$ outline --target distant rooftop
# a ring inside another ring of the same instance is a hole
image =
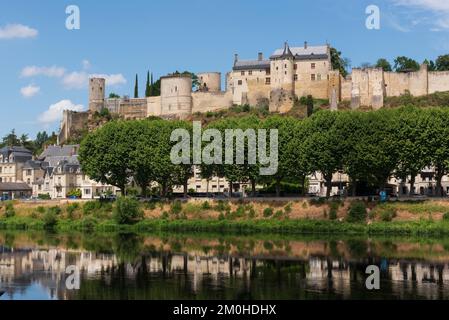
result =
[[[62,146],[52,145],[46,148],[39,157],[39,159],[44,160],[49,157],[70,157],[75,155],[78,154],[79,146],[80,145],[66,145]]]
[[[305,45],[301,47],[288,47],[292,55],[298,60],[305,59],[303,60],[310,59],[328,59],[328,45],[316,46],[310,46],[305,43]],[[270,58],[273,59],[281,57],[285,54],[285,48],[281,48],[283,49],[278,49],[272,54]]]

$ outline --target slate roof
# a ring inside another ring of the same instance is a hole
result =
[[[30,187],[25,183],[19,183],[7,182],[5,183],[0,183],[0,191],[3,192],[23,191],[30,191],[33,189]]]
[[[53,146],[48,146],[42,153],[39,157],[40,160],[44,160],[48,157],[69,157],[77,154],[79,149],[79,145],[69,145],[59,146],[51,145]]]
[[[290,52],[294,56],[296,60],[322,59],[328,59],[328,45],[323,46],[289,47]],[[270,59],[275,59],[281,57],[286,54],[285,47],[282,49],[278,49],[271,55]]]
[[[12,153],[14,159],[13,163],[24,162],[25,162],[32,159],[32,152],[29,150],[23,147],[18,146],[14,146],[12,147],[4,147],[0,149],[0,153],[3,157],[3,159],[9,159]]]
[[[235,62],[233,69],[234,71],[241,70],[263,69],[271,68],[270,67],[270,60],[239,60]]]
[[[42,168],[43,162],[41,161],[32,160],[28,160],[25,164],[23,168],[26,169],[38,169]]]

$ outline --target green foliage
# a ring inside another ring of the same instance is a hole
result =
[[[211,208],[211,207],[208,201],[204,201],[206,202],[203,202],[202,207],[203,210],[210,210]]]
[[[274,213],[273,218],[278,219],[282,218],[284,215],[284,211],[282,210],[278,210]]]
[[[45,213],[45,208],[41,206],[38,206],[36,209],[37,212],[41,214]]]
[[[62,211],[62,209],[58,206],[53,206],[55,207],[51,207],[47,208],[47,213],[51,213],[55,215],[56,216],[60,215]]]
[[[445,212],[442,217],[443,220],[445,221],[449,221],[449,212]]]
[[[67,193],[67,197],[72,197],[81,198],[82,194],[81,190],[79,189],[75,189],[73,190],[72,190]]]
[[[5,217],[7,218],[11,218],[15,216],[16,214],[13,204],[11,201],[8,201],[5,206]]]
[[[170,207],[170,213],[176,215],[180,214],[182,211],[182,205],[181,201],[177,200],[173,202]]]
[[[137,222],[143,218],[143,212],[140,208],[139,201],[133,198],[127,197],[118,197],[114,206],[113,211],[113,219],[119,224],[132,224]]]
[[[72,203],[68,205],[66,209],[67,213],[67,216],[70,218],[68,219],[73,219],[74,217],[75,211],[79,209],[79,204],[77,203]]]
[[[217,203],[216,207],[215,205],[215,210],[219,212],[222,212],[230,210],[230,206],[228,202],[227,201],[219,200]]]
[[[420,67],[419,63],[412,59],[404,56],[398,56],[394,61],[394,68],[396,72],[415,71],[419,71]]]
[[[380,219],[385,222],[389,222],[393,220],[397,215],[397,213],[395,209],[393,208],[386,208],[380,212]]]
[[[45,229],[54,229],[58,222],[57,210],[56,210],[53,208],[49,208],[45,214],[44,215],[43,220]]]
[[[43,200],[51,200],[51,198],[50,194],[46,193],[48,194],[38,194],[38,199]]]
[[[330,49],[331,56],[331,60],[332,68],[335,70],[339,70],[341,75],[345,78],[348,74],[347,69],[349,66],[349,60],[341,57],[341,52],[334,48]]]
[[[120,97],[121,96],[115,93],[111,92],[109,95],[109,99],[119,99]]]
[[[442,55],[437,58],[435,64],[435,69],[438,71],[448,71],[449,69],[449,54],[445,54],[447,55]]]
[[[293,204],[289,203],[284,207],[284,210],[287,215],[291,213],[292,211],[292,205]]]
[[[367,211],[365,203],[361,201],[356,201],[352,202],[349,209],[348,214],[347,220],[350,222],[364,222],[366,219],[367,215]]]
[[[386,72],[390,72],[392,71],[392,67],[389,61],[383,58],[381,58],[377,60],[375,67],[377,68],[381,68]]]
[[[273,208],[269,207],[268,207],[264,209],[263,214],[263,215],[265,218],[270,217],[272,216],[274,211]]]

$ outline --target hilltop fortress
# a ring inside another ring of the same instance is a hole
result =
[[[141,119],[151,116],[156,116],[167,119],[184,118],[192,114],[227,109],[234,105],[248,104],[254,106],[269,106],[270,112],[286,113],[292,108],[296,99],[309,95],[319,99],[328,99],[331,110],[337,110],[340,101],[350,101],[351,108],[356,109],[362,106],[378,109],[384,105],[384,98],[409,93],[414,96],[422,96],[441,91],[449,91],[449,72],[429,72],[425,63],[417,72],[385,72],[379,68],[352,69],[352,73],[344,79],[338,70],[333,70],[331,60],[331,50],[329,45],[317,46],[309,46],[306,41],[302,47],[290,47],[286,42],[283,48],[277,50],[266,60],[261,52],[255,60],[240,60],[238,55],[235,55],[232,71],[227,73],[223,92],[221,72],[196,73],[200,84],[196,91],[192,91],[192,79],[190,75],[177,74],[161,77],[161,95],[156,97],[138,98],[105,98],[106,86],[105,78],[89,78],[89,111],[85,112],[64,111],[58,143],[64,143],[77,131],[81,131],[86,127],[90,115],[106,107],[112,114],[117,114],[126,119]]]

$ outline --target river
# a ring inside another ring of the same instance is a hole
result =
[[[0,300],[101,299],[246,299],[250,300],[273,299],[449,299],[449,240],[430,239],[337,237],[308,236],[304,237],[288,237],[277,235],[236,236],[213,234],[159,234],[151,235],[121,234],[54,234],[35,232],[0,232]],[[368,265],[377,265],[380,270],[380,290],[367,290],[365,283],[367,276],[365,272]],[[79,271],[79,286],[71,287],[76,281]]]

